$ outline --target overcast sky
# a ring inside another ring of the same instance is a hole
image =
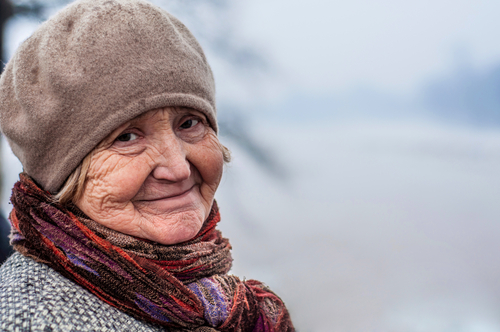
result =
[[[491,0],[421,0],[417,1],[397,0],[310,0],[306,1],[274,0],[240,0],[236,11],[239,28],[244,35],[262,46],[285,70],[291,82],[304,90],[316,93],[347,90],[359,86],[371,86],[382,90],[406,93],[411,92],[433,77],[445,74],[462,64],[468,64],[482,70],[500,62],[500,2]]]

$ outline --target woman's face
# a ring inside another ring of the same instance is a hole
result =
[[[126,123],[109,135],[94,153],[88,173],[82,197],[75,204],[89,217],[107,227],[123,233],[165,244],[174,244],[188,240],[195,236],[208,216],[222,175],[223,165],[223,157],[217,136],[202,113],[188,108],[166,108],[148,112]]]

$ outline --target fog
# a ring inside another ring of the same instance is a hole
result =
[[[430,123],[351,122],[336,124],[289,124],[277,132],[271,123],[254,127],[261,140],[284,148],[276,151],[276,157],[285,162],[292,182],[282,184],[261,170],[238,149],[234,149],[234,162],[228,168],[218,196],[223,218],[222,228],[232,241],[235,255],[234,273],[264,280],[288,302],[299,331],[500,331],[499,319],[500,269],[498,264],[500,176],[497,169],[500,159],[500,132],[441,126]]]

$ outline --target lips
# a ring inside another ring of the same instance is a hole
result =
[[[148,198],[138,200],[138,201],[147,202],[153,202],[157,201],[166,200],[172,199],[181,198],[189,194],[193,189],[196,185],[195,183],[194,185],[187,189],[187,190],[176,192],[178,193],[173,193],[166,196],[163,196]]]

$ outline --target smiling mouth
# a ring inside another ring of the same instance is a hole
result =
[[[152,202],[166,200],[174,199],[179,198],[183,198],[183,197],[188,195],[194,188],[196,185],[196,184],[184,191],[177,194],[167,196],[163,196],[158,198],[148,199],[139,200],[139,201],[146,202]]]

